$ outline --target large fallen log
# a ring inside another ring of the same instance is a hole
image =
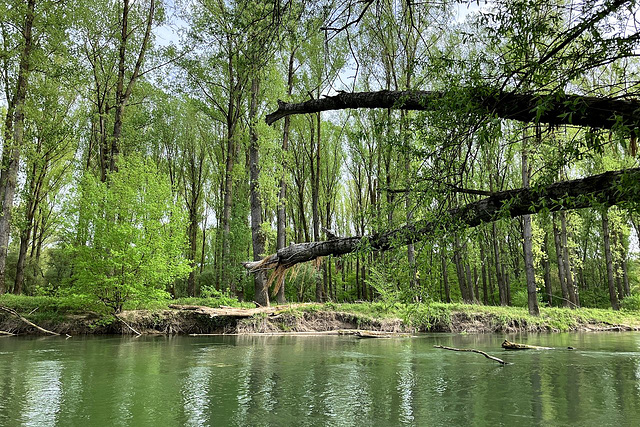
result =
[[[426,238],[445,226],[459,224],[472,227],[501,218],[516,217],[545,210],[554,211],[583,208],[598,205],[609,206],[632,200],[640,200],[640,168],[608,172],[580,179],[558,182],[542,188],[524,188],[495,193],[491,196],[446,212],[436,220],[422,220],[394,230],[368,236],[357,236],[340,238],[324,241],[294,244],[281,249],[259,261],[250,261],[242,264],[251,272],[267,269],[277,268],[281,271],[294,265],[328,255],[342,255],[356,251],[360,247],[367,246],[374,250],[384,250],[413,243]]]
[[[552,349],[549,347],[545,347],[530,345],[519,343],[511,342],[505,339],[501,345],[502,348],[509,350],[524,350],[535,349],[539,350],[544,349]]]
[[[511,119],[524,122],[536,122],[557,125],[565,124],[607,129],[621,124],[634,129],[640,127],[640,99],[629,100],[558,93],[541,95],[537,94],[502,92],[485,88],[471,88],[456,97],[456,102],[460,105],[460,98],[465,98],[463,104],[497,116],[504,119]],[[336,95],[297,103],[286,103],[278,100],[278,109],[265,117],[269,125],[289,115],[358,108],[362,109],[391,108],[395,109],[427,111],[441,108],[448,94],[444,92],[434,91],[380,91],[376,92],[360,92],[352,93],[342,92]]]

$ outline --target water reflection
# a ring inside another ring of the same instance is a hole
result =
[[[24,425],[29,426],[33,426],[54,425],[61,409],[62,384],[61,379],[62,369],[62,365],[59,361],[53,360],[43,360],[30,363],[27,370],[24,374],[25,382],[25,398],[22,412],[24,415]]]
[[[621,334],[573,334],[510,336],[509,340],[559,348],[550,351],[506,352],[499,348],[504,335],[434,335],[410,339],[360,340],[350,337],[145,337],[137,339],[101,338],[62,340],[13,339],[0,341],[0,425],[186,425],[195,426],[218,425],[346,425],[640,425],[640,333]],[[505,368],[476,354],[449,352],[432,348],[434,344],[481,349],[513,363]],[[578,349],[571,351],[561,348],[570,345]]]

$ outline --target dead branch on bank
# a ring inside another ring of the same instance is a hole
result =
[[[61,334],[48,330],[37,325],[25,318],[17,312],[14,310],[10,308],[2,306],[0,306],[0,311],[3,311],[14,316],[15,316],[28,325],[33,327],[42,332],[51,335],[53,335],[57,336]]]
[[[488,354],[482,351],[474,349],[461,349],[450,347],[440,345],[436,345],[433,347],[452,351],[465,352],[472,352],[480,354],[487,358],[495,361],[501,364],[501,365],[505,365],[509,364],[509,363]]]
[[[134,332],[137,336],[141,336],[142,334],[135,329],[127,322],[119,316],[117,315],[114,316],[125,325],[129,329]]]
[[[3,336],[14,336],[17,334],[13,334],[13,333],[0,330],[0,335]]]

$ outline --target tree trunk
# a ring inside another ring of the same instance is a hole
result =
[[[548,232],[545,230],[543,245],[543,249],[544,255],[543,263],[544,277],[545,291],[547,299],[547,302],[551,307],[553,298],[552,295],[552,288],[550,272],[550,255],[548,245]]]
[[[309,114],[323,111],[359,108],[369,109],[376,108],[390,108],[425,111],[437,109],[453,95],[458,105],[468,105],[470,110],[494,114],[501,118],[529,122],[547,123],[555,125],[569,124],[597,128],[610,129],[615,126],[625,125],[632,129],[640,126],[640,101],[633,101],[617,99],[556,93],[546,95],[531,93],[524,94],[505,92],[486,87],[467,88],[465,93],[461,93],[458,89],[453,93],[430,91],[382,91],[376,92],[344,93],[299,103],[286,103],[279,101],[277,110],[265,117],[268,125],[284,117],[294,114]]]
[[[630,296],[630,288],[628,272],[628,266],[627,262],[628,254],[628,248],[624,245],[622,233],[619,233],[619,239],[622,246],[623,244],[623,251],[621,263],[621,267],[623,278],[623,284],[624,296]]]
[[[468,295],[468,290],[465,276],[465,272],[461,254],[461,245],[458,234],[456,234],[454,242],[454,259],[459,287],[462,299],[466,303],[470,303]]]
[[[602,216],[603,238],[607,277],[611,305],[613,310],[618,310],[619,308],[614,279],[612,255],[610,245],[610,233],[609,224],[608,211],[606,208],[602,210]]]
[[[496,275],[498,285],[500,305],[505,307],[507,304],[507,297],[505,279],[502,273],[503,267],[501,261],[501,255],[500,246],[498,238],[497,226],[494,221],[492,224],[492,238]]]
[[[481,260],[482,258],[481,265],[482,282],[483,296],[483,303],[484,305],[488,305],[488,294],[487,277],[486,258],[485,253],[483,248],[481,248]]]
[[[48,156],[46,156],[43,163],[39,171],[35,164],[30,168],[30,176],[27,177],[29,192],[25,201],[25,221],[20,234],[20,243],[16,271],[14,293],[20,295],[22,291],[24,280],[25,261],[31,235],[34,225],[34,218],[39,205],[41,193],[48,167],[49,161]],[[38,139],[37,154],[41,154],[41,141]]]
[[[445,247],[441,246],[440,254],[441,258],[442,272],[442,277],[444,288],[445,296],[445,300],[447,303],[451,303],[450,288],[448,278],[448,267],[447,258],[445,254]]]
[[[286,212],[287,182],[283,175],[280,179],[280,187],[278,197],[277,226],[277,250],[284,248],[286,245]],[[291,96],[293,88],[293,78],[295,54],[297,47],[291,50],[288,65],[287,92],[288,96]],[[289,145],[290,118],[286,117],[284,123],[282,145],[282,149],[284,154],[288,151]],[[276,298],[278,304],[283,304],[286,302],[285,295],[285,283],[284,276],[281,277]]]
[[[259,157],[258,136],[255,126],[257,119],[257,107],[259,87],[259,82],[257,77],[253,77],[251,84],[251,96],[249,112],[250,132],[249,158],[250,180],[250,199],[251,221],[252,242],[254,262],[260,260],[264,255],[265,237],[262,231],[262,205],[258,187],[260,170],[259,165]],[[254,301],[261,306],[269,306],[269,296],[265,278],[265,272],[260,272],[254,276]]]
[[[240,84],[236,81],[234,68],[231,37],[229,35],[227,40],[229,53],[227,68],[229,83],[229,96],[226,114],[226,154],[224,180],[223,211],[222,216],[222,229],[223,233],[222,238],[221,275],[221,282],[224,283],[224,289],[229,288],[232,294],[241,298],[242,289],[237,289],[235,281],[228,277],[228,266],[230,255],[230,231],[231,213],[233,201],[233,171],[235,160],[235,133],[238,119],[237,90]]]
[[[609,172],[576,180],[558,182],[536,190],[522,189],[512,190],[496,193],[489,197],[442,213],[436,221],[418,220],[410,227],[403,227],[383,233],[363,237],[359,236],[339,238],[327,241],[311,242],[291,245],[265,258],[259,262],[245,262],[245,267],[251,270],[281,266],[287,268],[301,262],[306,262],[321,256],[346,254],[355,251],[365,238],[372,250],[386,250],[403,244],[414,243],[441,231],[443,226],[462,223],[472,227],[503,217],[508,214],[502,208],[509,206],[508,216],[517,217],[544,209],[552,212],[564,209],[575,209],[589,207],[595,204],[605,204],[610,205],[637,198],[636,186],[628,183],[640,179],[640,168]]]
[[[562,294],[562,306],[566,308],[570,306],[573,308],[570,298],[569,291],[568,292],[565,276],[565,269],[562,245],[561,240],[560,232],[557,226],[557,221],[555,213],[552,218],[554,239],[558,268],[558,276],[561,288]]]
[[[567,288],[571,302],[576,306],[574,307],[579,307],[578,295],[574,280],[568,245],[566,216],[565,212],[560,212],[561,226],[561,236],[562,240],[564,264],[565,272],[565,276],[567,284]]]
[[[7,110],[7,118],[6,122],[11,125],[5,128],[5,135],[0,176],[0,195],[1,199],[0,224],[0,294],[6,293],[6,262],[10,232],[11,219],[15,193],[21,148],[23,143],[24,129],[24,111],[29,77],[31,56],[33,45],[32,32],[35,15],[35,0],[28,0],[24,26],[22,32],[24,43],[21,52],[17,79],[13,99],[8,101],[10,106]],[[9,117],[13,112],[13,118]]]
[[[532,232],[531,215],[523,215],[523,246],[525,266],[525,271],[528,299],[528,306],[529,314],[535,316],[539,315],[535,278],[533,251]],[[528,149],[527,145],[528,139],[525,129],[523,138],[521,163],[522,173],[523,188],[529,188],[529,184],[530,174],[528,162]],[[539,132],[536,128],[536,133],[539,139]]]
[[[195,277],[196,273],[195,269],[196,265],[195,261],[197,249],[198,220],[197,215],[197,208],[195,200],[193,200],[188,204],[189,218],[188,232],[189,248],[189,252],[188,257],[190,261],[191,269],[187,282],[187,291],[189,297],[196,297],[196,288]]]

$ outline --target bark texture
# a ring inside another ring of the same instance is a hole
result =
[[[417,221],[410,226],[368,236],[355,236],[322,241],[292,244],[259,261],[244,263],[245,268],[255,272],[271,268],[287,268],[299,263],[309,261],[321,256],[348,254],[366,246],[376,250],[384,250],[418,241],[442,229],[444,225],[462,224],[471,227],[500,218],[521,216],[543,210],[554,211],[589,207],[597,204],[612,205],[639,198],[640,168],[613,171],[581,179],[558,182],[542,188],[517,189],[496,193],[489,197],[443,213],[438,221]]]
[[[634,128],[640,127],[640,101],[559,93],[555,94],[538,94],[502,92],[489,88],[469,88],[466,93],[456,95],[457,102],[461,105],[460,97],[466,98],[465,103],[469,108],[494,114],[501,118],[529,122],[547,123],[555,125],[570,124],[598,128],[609,129],[618,125],[625,125]],[[336,95],[299,103],[286,103],[278,100],[278,109],[265,117],[267,124],[271,124],[284,117],[295,114],[308,114],[324,111],[357,108],[388,108],[426,111],[440,108],[451,94],[435,91],[385,91],[374,92],[340,93]]]

